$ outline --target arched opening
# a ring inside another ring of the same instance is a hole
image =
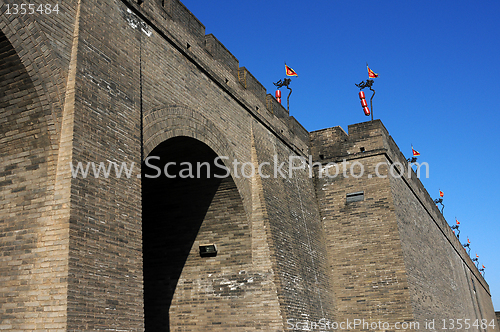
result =
[[[241,287],[230,287],[226,280],[235,279],[240,276],[245,265],[251,265],[251,254],[250,231],[241,197],[231,176],[222,177],[228,172],[215,164],[217,154],[205,144],[195,139],[187,137],[176,137],[167,140],[155,148],[149,155],[142,168],[143,248],[145,331],[169,331],[181,326],[184,331],[220,329],[225,323],[213,324],[220,312],[237,314],[238,304],[243,300]],[[200,256],[199,245],[215,244],[218,251],[216,256],[211,255],[204,257]],[[193,177],[188,177],[190,164]]]
[[[34,82],[15,49],[4,33],[0,30],[0,198],[0,251],[8,254],[11,261],[22,260],[23,264],[18,266],[0,264],[0,274],[5,280],[4,286],[14,290],[11,297],[0,297],[0,315],[10,312],[5,304],[15,299],[25,304],[33,295],[32,284],[36,284],[36,276],[24,278],[30,271],[26,268],[42,261],[43,253],[32,251],[36,248],[40,233],[40,224],[38,220],[41,211],[46,211],[49,189],[48,172],[48,164],[51,145],[46,118],[50,113],[42,107]],[[24,306],[16,309],[9,317],[12,323],[12,328],[16,329],[31,318],[27,318],[26,312],[34,311],[38,308]]]
[[[44,194],[46,190],[47,163],[50,146],[47,118],[50,114],[49,110],[44,110],[41,104],[34,84],[19,55],[4,33],[0,30],[0,141],[0,157],[2,161],[0,168],[0,176],[6,180],[0,181],[0,195],[10,198],[0,202],[0,210],[8,214],[17,213],[16,209],[25,213],[28,207],[44,206],[40,199]],[[8,195],[21,191],[27,193],[24,195]],[[14,227],[23,227],[20,222]]]

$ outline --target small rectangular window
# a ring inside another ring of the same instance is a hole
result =
[[[346,203],[350,203],[364,200],[364,191],[360,191],[358,192],[350,193],[346,194]]]
[[[213,257],[217,256],[217,248],[215,244],[206,244],[204,245],[200,245],[199,248],[200,256],[203,257]]]

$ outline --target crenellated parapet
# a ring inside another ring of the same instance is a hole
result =
[[[271,128],[276,135],[282,137],[285,142],[291,143],[298,154],[308,154],[308,136],[303,128],[273,96],[267,93],[265,88],[251,73],[246,67],[239,67],[239,60],[212,34],[205,35],[205,27],[179,0],[153,0],[139,1],[123,0],[140,18],[154,30],[159,33],[198,67],[202,69],[213,81],[225,90],[233,99],[245,106],[250,114]]]
[[[67,0],[59,3],[61,14],[48,17],[0,15],[0,92],[0,175],[0,261],[0,274],[5,295],[0,297],[0,330],[43,331],[123,330],[252,331],[317,330],[322,323],[356,321],[383,322],[385,327],[371,330],[395,330],[397,323],[436,322],[452,318],[493,320],[495,316],[488,287],[418,177],[417,165],[410,165],[380,120],[350,125],[347,132],[339,126],[309,133],[264,87],[213,34],[205,35],[205,26],[178,0]],[[312,155],[312,166],[296,157]],[[420,165],[420,176],[425,176],[425,165]]]
[[[311,152],[314,164],[317,197],[328,240],[334,287],[343,290],[336,293],[337,303],[345,301],[348,305],[338,307],[339,314],[346,317],[367,311],[375,313],[381,298],[392,292],[406,296],[405,304],[411,303],[411,311],[400,302],[386,302],[387,310],[401,313],[397,319],[412,319],[417,322],[427,319],[445,319],[453,315],[490,320],[493,316],[488,285],[455,235],[422,183],[421,179],[432,175],[433,165],[426,164],[424,158],[419,158],[418,163],[410,164],[380,120],[349,125],[347,134],[341,127],[328,128],[310,133],[311,141]],[[342,275],[350,273],[356,276],[351,279],[342,280]],[[395,319],[395,317],[380,315],[380,319]],[[384,280],[382,284],[374,286],[374,280]],[[353,303],[352,298],[358,299],[357,303]],[[362,276],[356,273],[363,270]]]
[[[236,77],[238,76],[239,62],[237,58],[212,34],[205,35],[205,46],[207,50],[212,56],[216,60],[223,65]]]
[[[489,294],[489,287],[456,237],[443,216],[422,183],[420,179],[426,176],[426,171],[433,165],[424,165],[425,160],[420,160],[420,170],[415,166],[411,167],[407,160],[388,131],[380,120],[348,125],[348,134],[339,126],[311,132],[311,152],[314,161],[335,162],[360,159],[370,155],[383,154],[391,165],[395,164],[401,174],[400,178],[411,191],[445,237],[456,253],[476,277]],[[418,174],[414,170],[419,170]]]

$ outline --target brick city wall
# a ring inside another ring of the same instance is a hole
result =
[[[296,169],[291,178],[273,175],[273,163],[288,162],[288,157],[313,155],[316,162],[338,161],[340,157],[359,162],[373,173],[376,162],[385,162],[382,172],[401,155],[379,121],[351,126],[348,135],[338,127],[309,134],[262,85],[213,35],[205,35],[205,28],[179,0],[117,1],[71,1],[59,3],[59,15],[6,15],[3,0],[0,18],[0,198],[0,247],[0,329],[22,331],[179,330],[188,331],[221,331],[230,329],[285,331],[291,323],[349,319],[368,316],[386,321],[416,321],[427,318],[436,302],[444,309],[437,311],[442,317],[456,309],[463,314],[490,317],[492,310],[488,287],[454,237],[419,181],[386,179],[311,178],[312,168]],[[209,161],[216,156],[227,156],[223,163],[231,169],[233,160],[250,165],[271,162],[263,170],[270,178],[233,176],[226,179],[147,179],[146,157],[159,156],[161,168],[169,161]],[[125,163],[132,168],[132,177],[112,176],[72,175],[69,162]],[[214,242],[219,250],[217,257],[199,257],[198,246]],[[430,294],[421,284],[427,285],[437,292],[451,290],[465,303],[457,309],[456,297]],[[453,271],[443,275],[435,264],[450,255]],[[419,259],[418,243],[426,243],[424,254],[441,256],[433,263]],[[365,200],[346,204],[346,194],[363,191]],[[448,278],[433,287],[434,277]],[[433,235],[424,237],[423,227]]]
[[[316,189],[321,213],[327,235],[327,244],[331,261],[331,274],[335,277],[333,287],[339,316],[364,318],[392,322],[412,321],[420,323],[422,328],[426,321],[436,320],[439,325],[443,319],[470,319],[471,323],[478,319],[486,319],[490,323],[495,317],[488,286],[443,217],[413,170],[408,170],[408,163],[380,120],[349,126],[349,135],[338,127],[318,131],[311,133],[311,155],[324,167],[330,162],[329,174],[334,175],[337,166],[340,170],[339,176],[328,178],[324,170],[320,179],[320,166],[316,167]],[[363,199],[351,201],[350,194],[363,192]],[[344,159],[347,178],[342,175]],[[361,168],[362,164],[365,174],[358,178]],[[425,166],[421,166],[421,176],[425,176]],[[396,177],[389,172],[392,166]]]
[[[72,39],[77,8],[76,3],[68,1],[64,11],[60,16],[44,15],[35,19],[33,15],[6,15],[7,8],[2,0],[0,10],[0,67],[0,110],[0,233],[2,253],[0,257],[0,327],[6,330],[36,330],[45,329],[64,330],[66,326],[69,222],[69,179],[64,171],[57,168],[57,161],[66,159],[68,150],[64,147],[67,136],[61,135],[63,108],[70,109],[70,105],[65,103],[67,93],[66,89],[71,56]],[[33,1],[38,6],[43,2]]]
[[[2,329],[32,330],[46,329],[77,331],[115,328],[136,331],[144,329],[143,288],[150,289],[158,279],[144,285],[143,264],[143,235],[142,212],[141,179],[135,176],[143,160],[161,143],[173,137],[186,136],[204,143],[217,154],[244,162],[257,162],[260,148],[251,143],[271,138],[282,156],[308,153],[308,134],[262,86],[213,35],[205,36],[202,24],[178,1],[150,1],[139,7],[133,2],[73,2],[60,3],[60,15],[43,18],[2,16],[4,66],[20,73],[6,77],[22,85],[23,94],[5,90],[6,112],[2,112],[5,124],[1,138],[6,145],[2,155],[2,195],[10,208],[2,210],[2,224],[5,228],[2,245],[6,252],[2,288]],[[277,212],[267,207],[270,194],[276,195],[293,207],[297,197],[289,196],[259,180],[240,178],[221,185],[214,198],[185,260],[186,268],[178,278],[178,293],[158,300],[171,302],[172,329],[185,323],[193,329],[218,330],[244,325],[263,330],[283,330],[286,319],[301,319],[304,314],[320,318],[332,311],[324,297],[326,278],[315,270],[326,255],[314,238],[304,242],[300,231],[287,227],[300,218],[300,229],[311,229],[318,234],[317,210],[312,209],[312,216],[289,214],[277,220],[269,220]],[[68,163],[89,162],[133,162],[136,168],[133,178],[72,177]],[[221,252],[215,259],[199,260],[197,246],[201,240],[217,242]],[[271,253],[281,249],[278,240],[284,235],[293,243],[287,247],[287,261],[283,262]],[[154,255],[146,259],[145,273],[157,274],[161,270]],[[162,206],[146,205],[145,217],[165,213]],[[232,225],[231,236],[213,234],[226,224]],[[174,234],[164,236],[177,245],[182,237]],[[192,280],[204,280],[195,292],[189,285]],[[19,224],[17,210],[26,211],[26,221]],[[178,217],[184,211],[178,207],[167,213]],[[196,195],[194,188],[183,196],[179,187],[178,198]],[[296,280],[300,286],[300,298],[291,287]],[[300,185],[313,189],[307,177],[302,178]],[[25,97],[27,109],[23,112],[18,97]],[[301,262],[311,263],[315,268],[304,269]],[[14,170],[8,160],[21,164]],[[38,246],[38,252],[29,252],[31,246]],[[170,290],[166,287],[158,290],[157,295]],[[227,209],[240,211],[227,216]],[[163,233],[177,229],[165,226]],[[39,61],[42,65],[32,66],[30,61]],[[304,200],[310,206],[312,195]],[[10,58],[18,59],[16,68]]]
[[[329,162],[333,166],[320,170],[317,164],[315,169],[316,192],[325,233],[329,260],[329,274],[332,278],[332,291],[335,297],[338,320],[359,319],[387,322],[391,324],[413,320],[408,279],[406,274],[397,221],[395,217],[389,179],[375,177],[375,164],[384,162],[385,158],[381,151],[383,139],[379,129],[370,123],[366,123],[349,127],[349,135],[337,127],[311,133],[311,153],[315,162],[326,166]],[[347,196],[357,193],[362,200],[349,202]],[[379,172],[383,175],[387,174],[387,167],[380,167]],[[358,179],[362,166],[365,174]],[[352,169],[355,176],[350,175]]]

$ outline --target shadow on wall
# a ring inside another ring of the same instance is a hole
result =
[[[143,163],[142,173],[143,250],[145,323],[146,331],[170,331],[170,320],[169,313],[177,284],[202,224],[222,181],[227,179],[213,178],[216,170],[222,175],[226,174],[212,164],[217,156],[215,152],[202,142],[186,137],[176,137],[163,142],[149,154],[161,159],[149,159],[148,166]],[[177,165],[168,165],[168,173],[172,175],[177,174],[185,168],[179,163],[188,162],[195,166],[197,162],[206,162],[211,164],[209,178],[206,173],[206,167],[200,174],[200,178],[167,178],[163,172],[166,162],[173,162]],[[158,167],[162,173],[159,178],[146,178],[159,173],[153,166]]]

